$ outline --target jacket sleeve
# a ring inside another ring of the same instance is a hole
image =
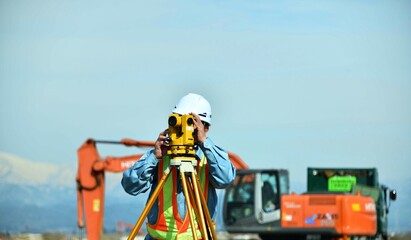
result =
[[[236,175],[236,170],[231,162],[228,157],[228,153],[224,150],[219,147],[212,142],[208,137],[204,142],[200,144],[200,148],[207,158],[207,162],[209,166],[210,181],[215,188],[225,188],[232,183]]]
[[[146,192],[151,187],[156,171],[157,173],[158,159],[154,155],[153,150],[150,150],[145,154],[130,168],[123,172],[123,177],[121,183],[123,187],[126,192],[132,195],[137,195],[137,194]]]

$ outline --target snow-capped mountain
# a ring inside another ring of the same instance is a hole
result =
[[[0,152],[0,232],[17,232],[30,231],[34,232],[57,231],[61,231],[72,232],[76,230],[77,216],[77,206],[76,183],[75,178],[77,170],[75,164],[68,166],[45,163],[34,162],[12,154]],[[121,178],[121,174],[107,173],[106,178],[105,221],[105,225],[109,229],[114,229],[117,221],[134,222],[138,217],[137,215],[146,200],[144,196],[136,197],[126,194],[123,190],[120,183]],[[130,212],[136,212],[136,215],[130,215]]]
[[[68,186],[72,184],[74,171],[74,166],[61,166],[49,164],[30,161],[9,153],[0,152],[0,184],[8,184],[31,185],[29,186],[38,185],[53,185]]]

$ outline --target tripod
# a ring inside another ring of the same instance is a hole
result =
[[[128,240],[133,240],[141,227],[149,211],[152,207],[171,172],[172,168],[179,168],[182,185],[187,207],[188,215],[192,232],[193,239],[197,240],[198,238],[194,215],[196,215],[200,231],[203,239],[208,240],[210,236],[213,239],[217,239],[216,233],[213,224],[202,189],[199,187],[200,183],[195,168],[198,164],[196,158],[189,156],[178,156],[170,159],[170,165],[165,170],[162,177],[159,181],[157,186],[140,216],[128,238]]]

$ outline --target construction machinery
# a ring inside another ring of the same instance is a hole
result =
[[[123,139],[119,141],[111,141],[88,139],[81,146],[78,150],[78,170],[76,178],[77,186],[78,228],[82,228],[86,227],[87,237],[88,240],[97,240],[102,238],[103,227],[104,207],[105,172],[111,172],[120,173],[133,166],[135,162],[141,158],[142,154],[126,156],[116,157],[109,156],[105,157],[101,157],[97,148],[97,144],[115,144],[130,147],[137,147],[141,148],[150,147],[154,147],[154,142],[148,141],[138,141],[130,139]],[[249,168],[242,160],[235,153],[228,152],[229,159],[237,169]]]
[[[359,194],[362,196],[367,196],[372,198],[376,208],[377,218],[376,238],[388,239],[388,215],[391,202],[396,200],[397,195],[396,190],[390,188],[383,184],[379,184],[378,170],[375,168],[315,168],[311,167],[307,169],[307,193],[317,193],[352,194]],[[367,207],[371,207],[370,203]]]
[[[237,176],[234,182],[226,191],[224,202],[223,219],[227,231],[231,233],[257,233],[263,239],[347,239],[352,238],[387,239],[387,216],[389,204],[387,200],[387,193],[391,200],[395,200],[396,192],[382,185],[378,185],[377,169],[330,169],[308,168],[308,192],[303,194],[290,193],[289,186],[289,175],[287,170],[281,169],[247,169],[237,171]]]

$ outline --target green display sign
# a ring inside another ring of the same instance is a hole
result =
[[[350,192],[352,188],[352,186],[356,184],[356,177],[354,176],[334,176],[328,179],[328,191],[341,192]]]

